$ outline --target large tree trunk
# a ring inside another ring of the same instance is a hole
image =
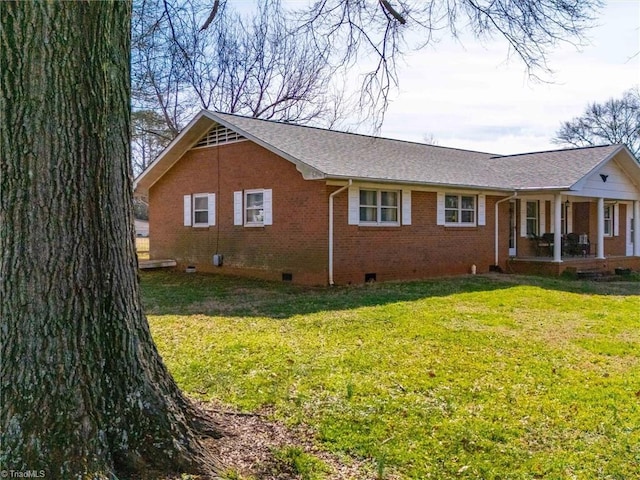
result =
[[[47,478],[111,478],[111,472],[154,468],[190,471],[202,465],[201,448],[195,434],[196,414],[166,370],[153,343],[140,301],[134,240],[129,145],[129,35],[131,7],[130,2],[30,2],[0,3],[0,127],[0,225],[1,431],[0,469],[43,470]]]

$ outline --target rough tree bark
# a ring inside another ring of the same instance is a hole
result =
[[[48,478],[111,478],[113,472],[165,469],[187,471],[208,468],[196,432],[210,427],[180,392],[162,362],[152,340],[140,302],[134,241],[129,142],[129,117],[130,3],[121,1],[87,2],[41,2],[0,3],[0,152],[0,263],[1,395],[0,470],[42,470]]]

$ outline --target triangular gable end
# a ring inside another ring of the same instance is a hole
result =
[[[572,187],[572,190],[579,191],[581,196],[598,197],[625,200],[636,200],[640,199],[640,164],[623,148],[617,152],[610,158]]]
[[[152,163],[134,182],[135,195],[147,196],[149,188],[157,181],[189,150],[193,148],[200,148],[228,143],[243,141],[252,141],[289,161],[293,162],[306,180],[326,178],[323,173],[288,154],[279,150],[261,139],[244,131],[223,118],[218,117],[214,112],[202,110],[196,116],[160,154]]]

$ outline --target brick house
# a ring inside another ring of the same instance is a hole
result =
[[[194,266],[200,271],[214,271],[310,284],[340,284],[486,272],[492,270],[559,274],[566,268],[640,268],[640,229],[634,227],[634,219],[640,218],[640,165],[625,146],[614,145],[503,156],[320,129],[202,110],[135,182],[136,194],[149,198],[150,259],[174,259],[180,267]]]

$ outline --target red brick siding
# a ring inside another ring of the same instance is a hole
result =
[[[522,203],[528,201],[525,199],[516,199],[516,209],[515,213],[516,217],[516,251],[518,257],[536,256],[536,243],[526,236],[522,236],[522,229],[523,219],[521,218],[522,212]],[[545,203],[541,201],[539,204],[539,209],[542,209]]]
[[[590,202],[575,202],[572,207],[573,217],[573,232],[580,235],[587,234],[592,242],[597,237],[597,216],[596,219],[596,230],[592,235],[590,227]]]
[[[367,273],[375,273],[377,281],[420,278],[471,273],[471,265],[476,265],[478,273],[487,272],[494,263],[494,207],[498,197],[486,197],[486,226],[468,227],[446,227],[436,225],[436,193],[412,191],[412,225],[393,227],[370,227],[347,225],[347,192],[335,196],[335,246],[334,277],[336,284],[363,283]],[[506,239],[508,234],[508,206],[506,202],[500,206],[500,228],[502,238]],[[508,245],[505,239],[500,249],[500,262],[504,268],[508,254]]]
[[[295,283],[326,284],[328,279],[328,195],[339,188],[317,181],[305,181],[293,164],[251,142],[240,142],[221,146],[193,150],[184,155],[150,190],[150,217],[151,259],[172,258],[177,260],[180,268],[193,264],[198,270],[247,275],[280,280],[283,273],[291,273]],[[501,197],[486,196],[486,226],[468,227],[446,227],[436,225],[436,193],[412,191],[412,225],[393,227],[364,227],[348,225],[347,190],[334,197],[334,279],[337,284],[362,283],[366,273],[375,273],[378,281],[470,273],[472,265],[476,265],[478,273],[486,272],[494,262],[494,205]],[[233,192],[256,188],[271,188],[273,192],[273,225],[262,227],[233,226]],[[196,193],[216,193],[216,225],[206,228],[183,227],[183,195]],[[500,206],[500,266],[505,269],[508,252],[508,202]],[[212,256],[216,253],[224,254],[224,266],[213,267]]]
[[[327,276],[327,225],[328,207],[324,182],[304,181],[294,165],[251,142],[240,142],[221,146],[192,150],[185,154],[150,190],[150,258],[175,258],[181,267],[192,264],[199,270],[251,275],[270,279],[282,279],[282,273],[291,273],[295,283],[325,284]],[[234,191],[260,188],[273,189],[273,225],[258,227],[234,226]],[[206,228],[183,227],[183,196],[196,193],[216,193],[216,225]],[[212,256],[216,253],[224,254],[223,267],[213,267]]]
[[[626,223],[627,213],[626,209],[628,208],[626,204],[618,204],[619,211],[618,220],[619,220],[618,229],[618,236],[606,237],[604,238],[605,244],[604,248],[605,252],[605,256],[624,256],[626,253],[627,221]]]
[[[612,256],[622,256],[626,254],[626,205],[620,203],[619,208],[619,223],[618,227],[619,231],[619,236],[608,236],[604,238],[604,253],[605,257]],[[597,254],[597,248],[598,210],[596,202],[591,202],[584,207],[585,214],[587,212],[588,224],[588,229],[589,239],[591,243],[591,255]]]

